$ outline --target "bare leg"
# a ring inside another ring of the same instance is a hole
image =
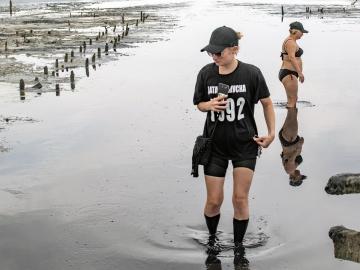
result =
[[[234,218],[240,220],[244,220],[249,218],[249,212],[248,197],[251,184],[254,172],[247,168],[242,167],[238,167],[233,170],[233,196],[232,200],[234,209]]]
[[[204,214],[209,217],[212,217],[219,214],[220,212],[220,208],[222,204],[224,196],[224,191],[223,189],[225,177],[217,177],[205,175],[205,179],[207,191],[207,198],[204,210]]]
[[[283,78],[282,82],[284,86],[286,92],[287,98],[287,107],[296,107],[296,103],[298,99],[298,81],[296,77],[296,76],[290,74]]]

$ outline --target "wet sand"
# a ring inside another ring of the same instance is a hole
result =
[[[183,269],[205,269],[205,249],[199,242],[205,241],[206,233],[202,214],[205,192],[202,178],[194,179],[190,176],[192,146],[195,137],[202,129],[205,115],[195,110],[191,103],[197,71],[211,59],[198,51],[208,42],[209,33],[218,25],[228,25],[245,33],[238,59],[260,66],[267,80],[274,102],[285,102],[285,93],[277,78],[281,40],[287,35],[287,25],[295,18],[287,16],[282,24],[280,17],[242,6],[230,7],[214,1],[209,3],[195,2],[178,12],[183,27],[168,35],[169,40],[148,44],[133,49],[131,56],[104,64],[91,78],[78,81],[76,92],[64,93],[60,98],[49,94],[24,102],[11,100],[11,90],[1,102],[3,116],[30,117],[38,122],[15,124],[0,132],[11,151],[0,153],[1,199],[0,232],[4,237],[0,244],[0,266],[5,269]],[[324,188],[330,176],[340,172],[356,172],[359,163],[358,146],[360,130],[355,117],[359,114],[356,76],[359,72],[359,57],[355,53],[360,43],[355,38],[360,32],[358,19],[345,19],[340,23],[329,18],[315,18],[302,21],[311,32],[299,42],[304,49],[305,83],[300,89],[300,99],[315,106],[298,106],[299,133],[305,138],[302,154],[304,161],[301,167],[308,177],[300,187],[291,187],[280,158],[281,146],[277,138],[269,150],[264,150],[258,163],[251,193],[251,221],[246,241],[263,241],[257,236],[266,235],[266,240],[262,246],[248,249],[251,270],[280,269],[358,269],[359,264],[334,259],[332,241],[327,235],[331,226],[342,225],[360,231],[359,214],[357,209],[360,199],[357,194],[341,197],[331,196],[325,193]],[[220,239],[230,245],[232,235],[231,178],[228,172],[225,199],[219,228],[222,232]],[[224,251],[221,257],[222,269],[233,269],[231,251]],[[278,132],[286,116],[286,112],[280,105],[276,110]],[[261,132],[266,131],[260,106],[255,110]]]

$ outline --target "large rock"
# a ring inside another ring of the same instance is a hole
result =
[[[326,188],[325,186],[325,190],[328,194],[337,195],[347,194],[354,193],[360,193],[360,174],[355,174],[346,173],[342,174],[338,174],[331,177],[328,182]]]
[[[341,259],[348,260],[360,263],[360,232],[348,229],[343,226],[335,226],[330,229],[329,233],[329,237],[333,240],[334,244],[334,253],[336,258]]]

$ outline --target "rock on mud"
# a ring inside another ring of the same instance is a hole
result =
[[[338,174],[331,177],[328,182],[325,188],[325,190],[328,194],[335,195],[339,195],[355,193],[360,193],[360,174],[342,173],[344,174]]]
[[[345,228],[344,226],[335,226],[330,229],[329,233],[329,237],[333,240],[334,244],[334,254],[336,258],[341,259],[348,260],[360,263],[360,232]]]

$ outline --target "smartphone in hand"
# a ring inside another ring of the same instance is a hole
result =
[[[219,83],[218,86],[218,96],[222,96],[227,97],[229,89],[230,88],[229,85],[221,83]]]

